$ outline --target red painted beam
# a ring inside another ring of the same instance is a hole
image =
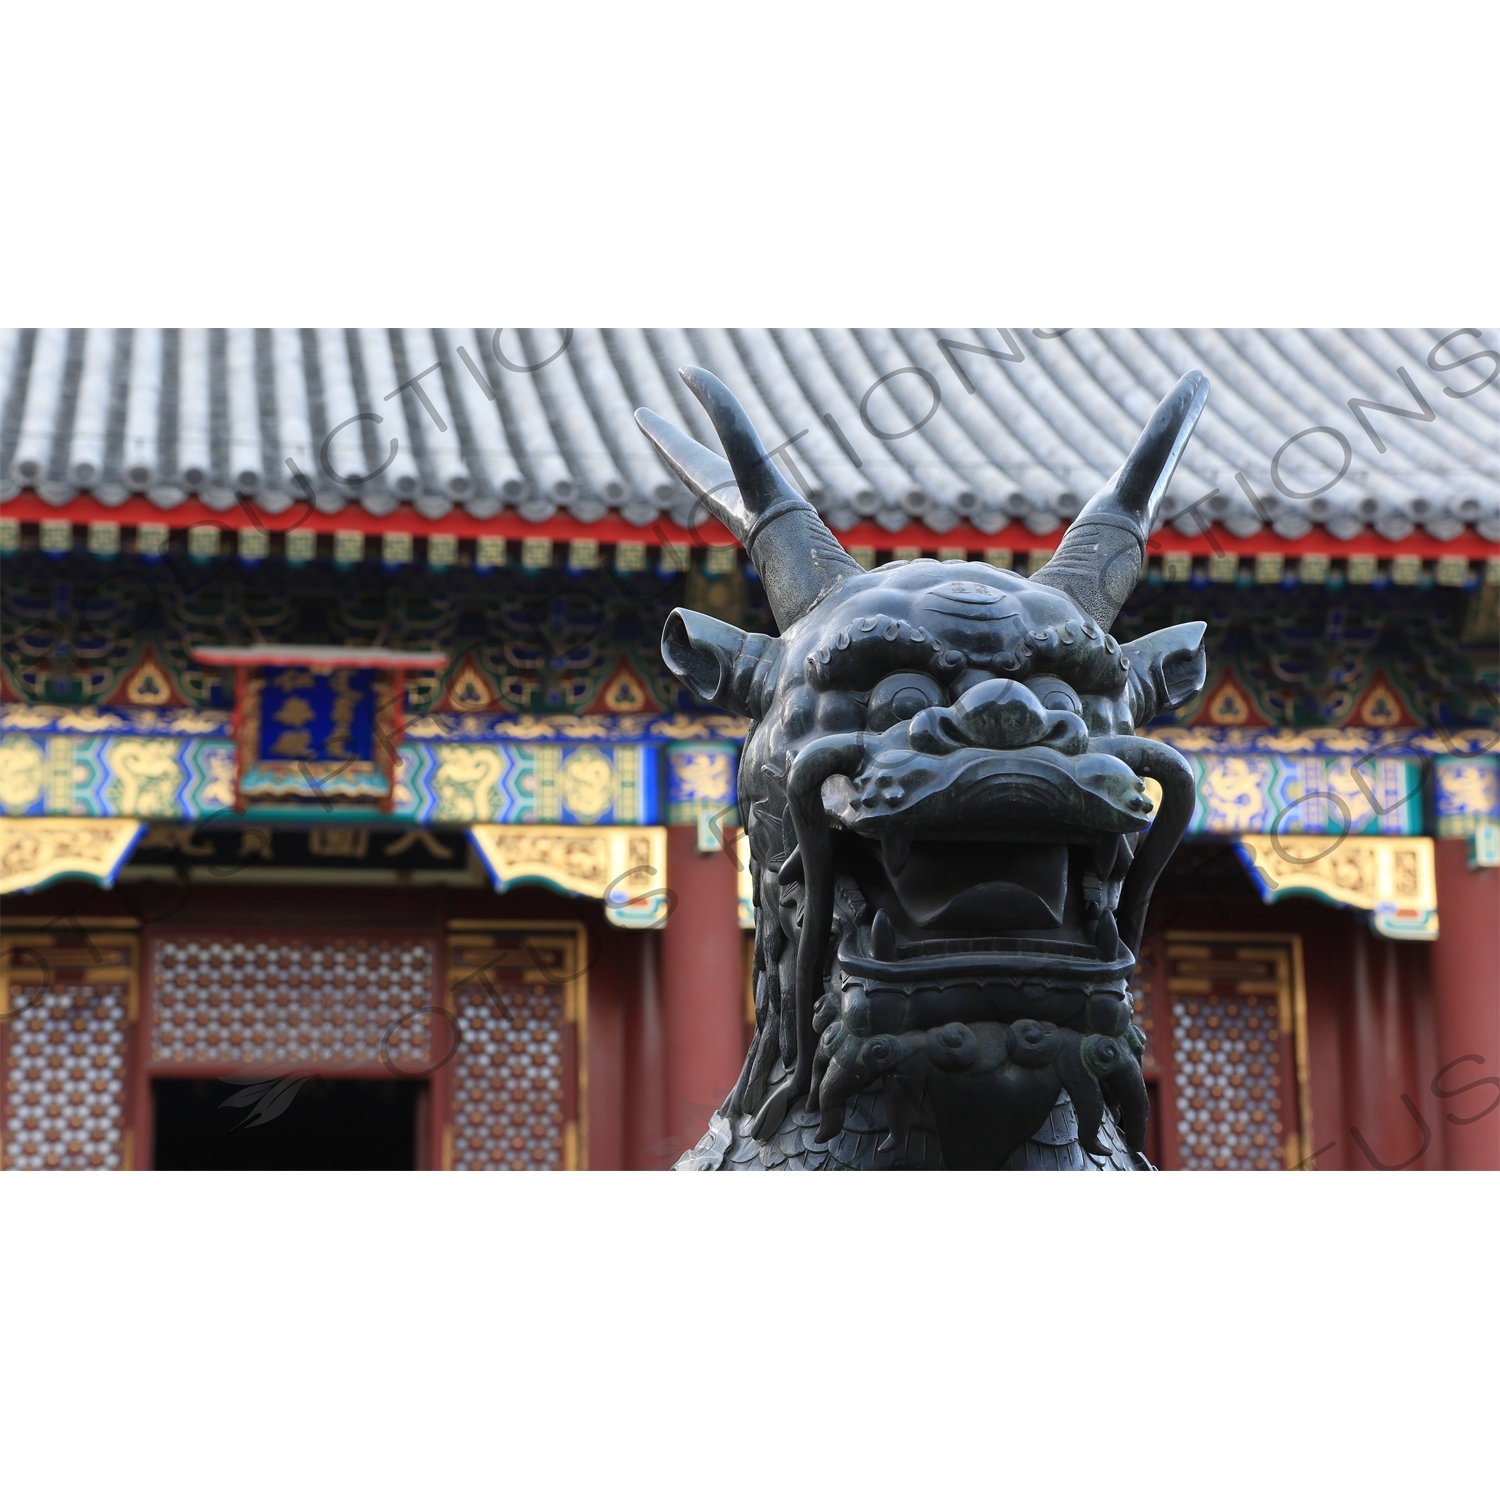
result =
[[[702,547],[731,544],[732,538],[718,522],[708,519],[687,529],[665,518],[639,528],[614,515],[586,524],[562,511],[540,524],[527,522],[511,511],[483,521],[457,509],[439,521],[426,519],[405,503],[386,516],[375,516],[353,503],[337,514],[327,515],[300,501],[275,517],[245,502],[230,511],[216,512],[194,498],[166,510],[139,496],[110,507],[83,493],[62,505],[52,505],[27,491],[0,505],[0,518],[32,523],[55,520],[115,522],[127,527],[167,523],[174,531],[207,524],[232,532],[253,527],[278,535],[302,529],[321,536],[344,530],[373,536],[396,532],[421,537],[446,534],[464,539],[542,537],[556,541],[593,540],[607,545],[625,541]],[[1417,529],[1402,541],[1391,541],[1367,528],[1352,540],[1339,540],[1317,526],[1301,539],[1287,540],[1268,530],[1240,539],[1216,524],[1205,534],[1186,538],[1167,528],[1153,536],[1149,549],[1154,557],[1173,551],[1199,557],[1223,554],[1248,557],[1275,552],[1292,559],[1309,553],[1341,558],[1358,553],[1383,559],[1415,555],[1428,559],[1452,556],[1480,559],[1500,555],[1500,545],[1486,541],[1469,527],[1450,541],[1440,541]],[[1007,548],[1019,555],[1055,549],[1064,528],[1039,536],[1016,521],[990,535],[965,522],[942,534],[914,522],[895,534],[869,521],[837,534],[845,546],[865,546],[884,551],[913,546],[927,552],[947,547],[975,552]]]
[[[365,535],[404,533],[419,537],[450,535],[465,539],[496,537],[511,539],[538,537],[564,541],[583,539],[609,544],[622,541],[695,546],[732,545],[733,537],[711,518],[688,530],[664,518],[646,527],[636,527],[614,515],[588,525],[561,511],[545,522],[531,523],[511,512],[481,521],[458,508],[437,522],[421,516],[406,502],[385,516],[374,516],[355,503],[335,514],[326,514],[301,501],[275,516],[244,501],[228,511],[215,511],[192,497],[167,510],[140,496],[110,507],[85,494],[57,506],[27,491],[0,505],[0,518],[31,522],[62,520],[83,524],[102,520],[133,528],[142,524],[168,524],[174,531],[207,524],[232,533],[254,528],[278,535],[303,530],[320,536],[348,530]]]

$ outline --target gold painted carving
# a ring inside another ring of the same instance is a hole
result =
[[[220,734],[227,732],[231,719],[230,713],[218,710],[133,708],[125,712],[94,707],[14,703],[0,706],[0,724],[13,729],[54,729],[82,733],[154,729],[181,735]]]
[[[47,777],[48,781],[46,811],[51,814],[68,816],[74,812],[74,797],[77,742],[67,736],[50,736],[47,741]]]
[[[572,740],[743,740],[751,727],[748,720],[735,715],[707,714],[696,717],[680,712],[666,717],[657,713],[622,714],[612,719],[604,714],[575,715],[561,714],[471,714],[433,713],[414,720],[406,729],[406,738],[414,740],[442,740],[457,735],[493,735],[497,740],[513,742]]]
[[[1268,759],[1231,756],[1208,761],[1199,791],[1200,798],[1207,812],[1209,826],[1226,831],[1245,829],[1262,820],[1267,810],[1267,794],[1273,766]]]
[[[532,778],[537,819],[548,825],[560,821],[561,808],[558,775],[561,765],[562,749],[554,745],[541,745],[534,750]]]
[[[650,699],[639,678],[626,661],[622,660],[614,675],[607,683],[600,696],[600,704],[608,712],[625,714],[644,710],[649,706]]]
[[[111,805],[119,814],[150,818],[173,819],[182,815],[176,800],[186,777],[179,756],[181,741],[165,738],[121,737],[107,744],[103,758],[114,776],[105,793]]]
[[[733,799],[730,782],[731,770],[731,755],[723,750],[702,750],[677,755],[674,759],[674,776],[689,800],[726,804]]]
[[[666,830],[661,827],[576,828],[559,826],[476,824],[468,831],[495,884],[502,891],[517,883],[539,883],[604,902],[606,918],[623,928],[658,928],[664,926],[669,910],[666,888]]]
[[[142,825],[135,819],[70,818],[8,818],[0,823],[0,895],[33,889],[65,876],[83,877],[108,887]]]
[[[314,827],[309,831],[308,840],[309,853],[314,856],[364,859],[368,852],[370,832],[368,828],[332,825]]]
[[[498,810],[499,786],[505,770],[505,756],[497,746],[439,745],[434,749],[438,765],[431,780],[438,802],[433,820],[438,822],[481,823],[494,816]]]
[[[453,860],[455,852],[453,848],[440,842],[427,828],[417,825],[386,845],[383,852],[388,857],[397,856],[419,846],[432,856],[444,860]]]
[[[1500,795],[1497,785],[1497,768],[1494,759],[1440,759],[1433,765],[1439,806],[1446,816],[1492,816]]]
[[[608,756],[592,746],[585,746],[572,752],[561,765],[559,777],[562,806],[581,823],[595,823],[614,804],[616,787],[615,767]]]
[[[168,679],[152,651],[148,648],[141,663],[125,683],[125,696],[130,704],[157,707],[169,704],[172,696]]]
[[[47,759],[42,746],[35,740],[24,734],[10,734],[0,740],[0,804],[8,814],[21,814],[41,798],[47,777]]]
[[[147,830],[140,844],[142,850],[166,850],[201,857],[213,854],[216,848],[211,842],[200,840],[198,826],[190,824],[184,825],[160,825]]]
[[[738,924],[742,929],[753,931],[756,926],[754,895],[754,881],[751,866],[751,846],[748,832],[742,828],[732,829],[734,841],[733,847],[737,871]],[[753,1016],[753,1001],[751,1011]]]
[[[496,699],[494,691],[470,662],[466,661],[454,676],[449,689],[449,701],[460,710],[484,710],[494,706]]]
[[[1374,929],[1383,936],[1398,939],[1433,940],[1439,935],[1433,839],[1425,837],[1344,837],[1325,835],[1248,835],[1240,836],[1239,846],[1251,856],[1265,900],[1270,903],[1290,895],[1314,895],[1337,904],[1371,911]]]
[[[203,754],[202,761],[208,779],[202,790],[200,800],[204,807],[232,807],[235,799],[235,784],[236,762],[232,750],[216,750]]]
[[[1221,682],[1207,705],[1209,720],[1216,725],[1242,725],[1250,718],[1250,708],[1246,697],[1233,681]]]

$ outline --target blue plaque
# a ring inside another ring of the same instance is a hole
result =
[[[266,669],[261,699],[259,756],[260,760],[329,763],[372,760],[375,701],[375,670],[346,668],[323,669],[297,666]]]

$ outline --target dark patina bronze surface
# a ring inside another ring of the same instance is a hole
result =
[[[1191,371],[1164,398],[1120,469],[1076,517],[1049,563],[1029,578],[976,562],[907,561],[863,571],[776,467],[734,396],[709,372],[688,367],[680,373],[711,418],[727,456],[715,455],[648,410],[636,418],[671,467],[748,548],[781,633],[771,639],[683,609],[670,616],[661,647],[669,668],[701,697],[753,721],[741,758],[737,799],[751,849],[757,919],[754,974],[757,1032],[735,1087],[681,1167],[1142,1168],[1148,1107],[1129,989],[1152,889],[1189,822],[1194,785],[1182,757],[1136,730],[1204,684],[1203,623],[1179,624],[1125,644],[1108,632],[1139,576],[1154,515],[1208,393],[1204,376]]]

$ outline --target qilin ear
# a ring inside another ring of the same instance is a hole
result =
[[[1207,625],[1200,621],[1182,623],[1159,630],[1122,645],[1122,651],[1131,668],[1131,683],[1133,718],[1138,727],[1158,715],[1187,703],[1202,689],[1206,678],[1206,656],[1202,645]]]
[[[662,637],[662,655],[669,669],[694,693],[717,706],[751,718],[762,718],[782,649],[781,640],[749,632],[709,616],[678,607],[669,617]]]

